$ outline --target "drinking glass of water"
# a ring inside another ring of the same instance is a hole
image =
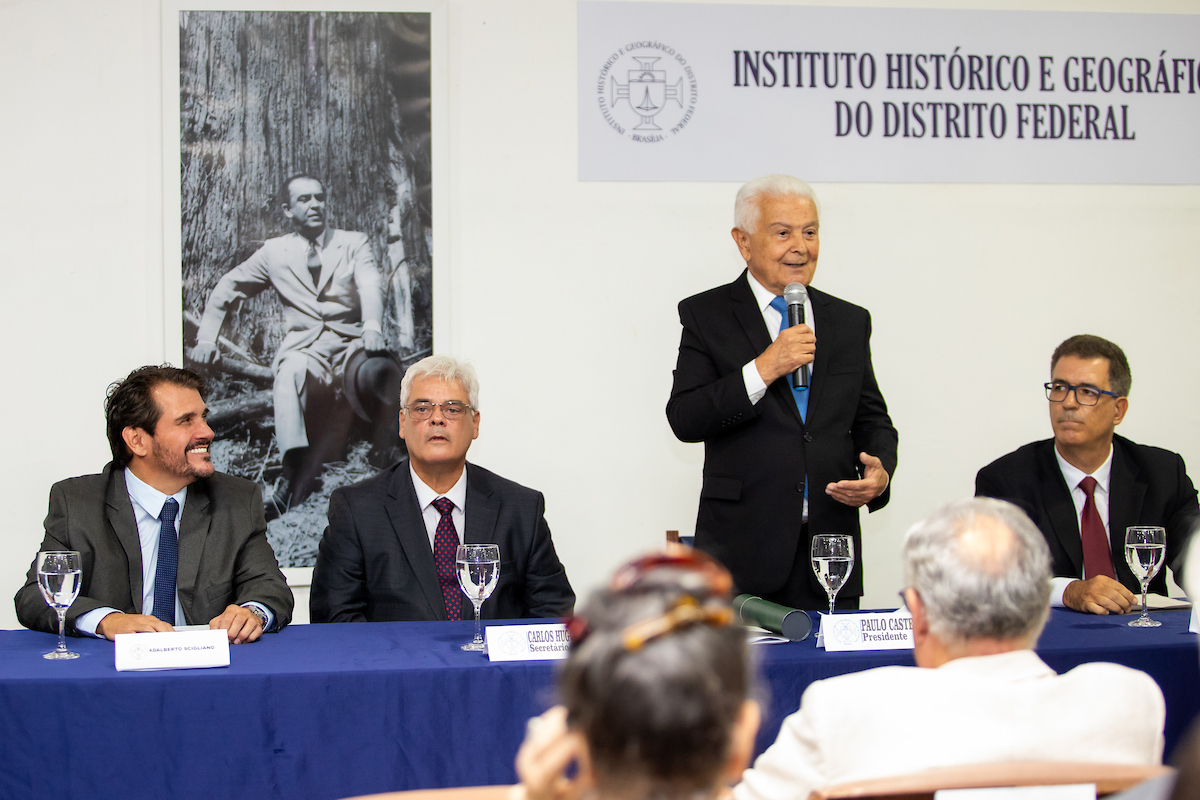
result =
[[[1140,580],[1142,593],[1142,613],[1139,618],[1127,624],[1132,627],[1159,627],[1163,623],[1151,619],[1148,614],[1147,603],[1147,588],[1149,581],[1159,572],[1165,557],[1165,545],[1166,533],[1164,528],[1153,526],[1132,526],[1127,528],[1125,536],[1125,554],[1126,560],[1135,577]]]
[[[825,589],[829,598],[829,614],[833,615],[836,596],[852,571],[854,560],[854,544],[851,536],[842,534],[818,534],[812,538],[811,548],[812,568],[820,583]]]
[[[67,610],[75,600],[80,590],[82,570],[80,553],[76,551],[44,551],[37,554],[37,576],[39,588],[47,604],[57,612],[59,627],[58,647],[54,651],[44,654],[43,658],[55,660],[79,658],[79,653],[67,651],[65,640],[65,615]]]
[[[486,651],[482,635],[480,614],[482,604],[493,592],[498,581],[500,570],[500,555],[498,546],[494,544],[462,544],[457,547],[456,558],[460,586],[474,607],[475,625],[475,634],[472,642],[462,646],[463,651]]]

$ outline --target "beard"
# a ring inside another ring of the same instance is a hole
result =
[[[187,448],[180,452],[171,452],[155,438],[152,445],[152,455],[163,471],[181,478],[189,478],[193,480],[206,478],[212,475],[214,470],[209,454],[204,452],[202,460],[199,456],[197,462],[193,462],[189,459]],[[188,445],[189,449],[195,445]]]

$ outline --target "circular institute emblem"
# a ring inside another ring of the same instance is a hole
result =
[[[684,56],[668,45],[655,41],[637,41],[620,48],[608,58],[599,72],[596,87],[598,108],[606,122],[614,132],[632,141],[650,143],[662,142],[684,130],[695,112],[698,90],[694,70]]]
[[[858,625],[852,622],[844,620],[840,620],[834,625],[833,634],[837,641],[845,645],[850,645],[861,641],[861,633]]]
[[[497,645],[498,655],[510,657],[515,657],[521,655],[526,650],[526,644],[521,634],[515,631],[506,631],[499,635]]]

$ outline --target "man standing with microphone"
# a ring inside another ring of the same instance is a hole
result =
[[[816,533],[852,534],[857,556],[862,553],[858,507],[882,508],[889,500],[889,482],[897,463],[897,435],[875,378],[870,355],[871,316],[864,309],[811,288],[819,252],[819,222],[815,194],[809,185],[789,175],[770,175],[750,181],[738,191],[732,235],[748,268],[735,281],[681,301],[678,309],[683,328],[667,418],[680,441],[705,443],[703,482],[696,528],[696,546],[715,556],[731,571],[738,591],[752,593],[778,603],[808,609],[823,609],[827,599],[811,570],[810,541]],[[857,608],[862,592],[861,556],[839,595],[838,607]]]

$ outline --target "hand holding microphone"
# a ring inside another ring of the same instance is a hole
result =
[[[807,297],[807,289],[803,284],[796,282],[788,284],[785,288],[783,297],[787,305],[788,319],[788,328],[805,323],[805,301]],[[805,364],[797,368],[792,374],[792,388],[807,388],[809,384],[809,366]]]

